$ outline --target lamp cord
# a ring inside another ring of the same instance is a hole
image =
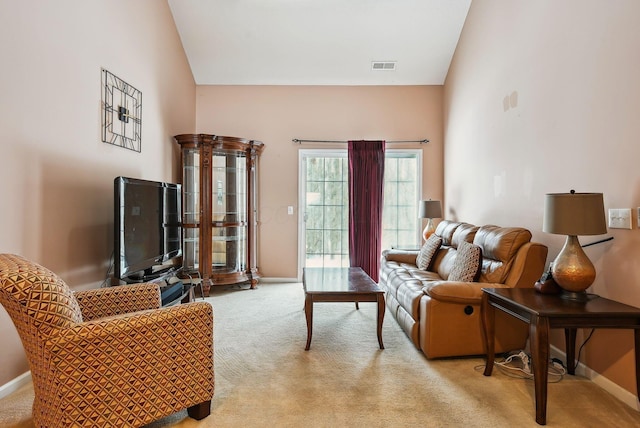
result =
[[[608,237],[594,242],[582,245],[580,246],[583,248],[593,245],[609,241],[614,239],[614,237]]]
[[[595,328],[592,328],[590,333],[587,338],[586,338],[582,344],[579,349],[575,366],[576,366],[579,364],[580,360],[580,356],[583,348],[591,338],[594,332],[595,332]]]

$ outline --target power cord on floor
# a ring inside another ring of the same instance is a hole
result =
[[[533,379],[534,377],[531,366],[531,360],[529,355],[523,350],[508,352],[507,357],[500,361],[495,361],[494,364],[500,371],[508,376],[525,379]],[[549,361],[548,378],[548,383],[553,383],[560,382],[566,373],[566,370],[561,360],[553,358]]]

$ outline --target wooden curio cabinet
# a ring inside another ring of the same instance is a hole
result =
[[[183,205],[183,265],[185,272],[198,272],[202,278],[203,292],[208,296],[211,285],[250,283],[254,289],[260,276],[257,265],[257,160],[264,147],[263,142],[239,138],[202,134],[184,134],[173,137],[181,147]]]

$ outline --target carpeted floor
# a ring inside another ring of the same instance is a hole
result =
[[[532,381],[512,377],[496,369],[491,377],[482,376],[484,361],[480,358],[428,360],[412,344],[392,317],[387,314],[383,330],[384,350],[379,350],[375,330],[376,309],[374,303],[361,303],[359,312],[352,303],[319,303],[314,306],[314,332],[310,350],[305,352],[306,328],[303,306],[304,300],[301,284],[262,284],[255,290],[215,287],[208,299],[214,306],[216,387],[211,416],[199,422],[192,420],[183,411],[151,424],[148,428],[171,427],[413,427],[536,427]],[[584,378],[565,376],[560,382],[549,384],[547,426],[554,427],[640,427],[640,414]],[[31,427],[30,412],[33,389],[27,387],[0,401],[0,427]]]

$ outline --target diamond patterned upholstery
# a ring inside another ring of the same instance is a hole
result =
[[[0,302],[5,307],[18,331],[28,358],[34,385],[33,421],[36,427],[137,427],[186,408],[192,418],[201,419],[209,415],[214,388],[213,343],[213,310],[208,302],[194,302],[160,309],[160,293],[157,283],[105,288],[74,293],[57,275],[45,268],[16,255],[0,254]]]

